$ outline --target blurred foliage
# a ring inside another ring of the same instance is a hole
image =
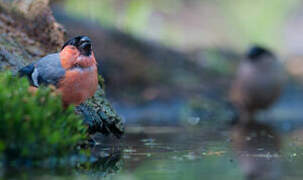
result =
[[[289,1],[281,0],[258,0],[254,1],[248,0],[226,0],[218,2],[221,4],[222,9],[225,13],[229,24],[233,27],[231,32],[236,41],[240,41],[240,45],[252,43],[256,43],[263,44],[270,47],[276,48],[280,48],[283,44],[283,38],[281,38],[287,18],[290,13],[296,6],[301,1],[297,0],[287,0]]]
[[[179,33],[176,28],[171,25],[167,23],[163,23],[158,17],[154,11],[158,10],[164,13],[173,13],[175,9],[177,9],[182,1],[183,0],[171,1],[164,1],[128,0],[124,1],[116,0],[92,0],[88,1],[72,0],[65,0],[65,9],[71,14],[81,18],[82,17],[88,18],[94,20],[107,27],[114,27],[138,37],[148,37],[153,36],[157,39],[159,39],[164,43],[174,43],[176,39],[180,38]],[[155,23],[158,25],[153,27],[155,31],[150,31],[151,25]],[[170,3],[174,3],[174,9],[170,8],[172,4]]]
[[[69,12],[82,16],[93,19],[98,20],[104,25],[109,26],[113,23],[113,19],[117,19],[117,15],[113,8],[114,4],[114,1],[108,0],[101,0],[103,1],[96,0],[84,1],[70,0],[66,0],[66,10]]]
[[[42,87],[33,95],[28,89],[29,85],[28,81],[24,78],[20,79],[7,72],[2,72],[0,75],[0,124],[0,155],[3,160],[28,159],[33,160],[41,160],[51,156],[58,157],[66,155],[74,150],[77,143],[86,137],[86,128],[83,124],[82,120],[77,116],[75,115],[72,106],[65,110],[62,107],[61,98],[54,94],[50,88]]]
[[[108,0],[101,0],[103,1],[95,0],[86,1],[70,0],[66,0],[66,8],[69,12],[93,19],[97,20],[102,24],[106,26],[113,26],[118,23],[118,28],[122,28],[125,31],[133,33],[140,33],[144,27],[147,27],[146,24],[151,12],[151,7],[148,1],[140,0],[133,0],[126,2],[122,2],[125,7],[123,12],[122,9],[116,1]],[[123,16],[120,15],[123,14]]]
[[[151,14],[151,6],[149,1],[143,0],[132,0],[127,5],[124,22],[125,23],[124,28],[127,32],[138,33],[140,33],[142,28],[146,28],[146,24]],[[135,18],[135,22],[134,20]]]
[[[293,10],[298,6],[299,0],[259,0],[255,1],[247,0],[214,0],[216,1],[205,0],[201,1],[195,0],[188,1],[184,0],[164,0],[166,1],[155,0],[151,1],[147,0],[92,0],[88,1],[74,0],[66,0],[65,7],[68,12],[79,17],[87,17],[99,21],[102,25],[115,27],[136,36],[158,40],[162,43],[174,46],[188,48],[181,45],[186,44],[190,41],[194,46],[202,46],[209,41],[208,44],[212,42],[220,46],[226,45],[226,40],[234,46],[243,48],[242,47],[251,43],[259,43],[274,48],[279,48],[283,47],[283,31],[288,18]],[[202,22],[190,23],[190,21],[197,21],[199,18]],[[217,39],[212,39],[209,35],[217,37]],[[211,12],[211,14],[206,13],[208,8]],[[192,35],[193,31],[197,35]],[[215,23],[217,25],[211,26]]]
[[[233,75],[235,71],[236,73],[236,66],[237,62],[234,60],[237,60],[237,57],[234,57],[230,55],[222,53],[217,50],[213,49],[202,50],[198,55],[198,58],[206,69],[210,69],[216,76],[219,75],[226,75],[224,76]]]

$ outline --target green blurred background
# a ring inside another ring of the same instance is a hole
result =
[[[294,36],[297,34],[285,34],[290,27],[290,22],[295,19],[302,7],[302,5],[299,0],[257,0],[253,1],[249,0],[155,0],[91,0],[87,1],[73,0],[66,0],[64,4],[67,12],[77,17],[87,18],[95,20],[104,26],[114,27],[138,37],[145,39],[152,40],[183,50],[189,50],[204,47],[234,47],[243,50],[251,43],[259,43],[284,52],[288,50],[287,36]]]

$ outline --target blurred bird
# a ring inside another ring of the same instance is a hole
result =
[[[92,44],[90,39],[86,36],[78,36],[67,41],[63,46],[60,52],[54,54],[50,54],[31,64],[26,66],[19,70],[19,75],[28,77],[32,86],[36,88],[42,85],[51,85],[55,86],[57,90],[62,96],[63,107],[66,107],[71,104],[76,105],[80,104],[89,98],[93,96],[97,89],[98,85],[98,80],[97,65],[92,48]]]
[[[274,103],[276,99],[280,96],[283,85],[285,81],[285,74],[281,63],[273,53],[266,49],[259,46],[255,46],[249,49],[244,60],[239,65],[235,80],[232,84],[230,92],[230,96],[231,102],[235,105],[238,110],[240,115],[239,119],[242,123],[246,123],[252,119],[252,117],[256,111],[265,109]]]

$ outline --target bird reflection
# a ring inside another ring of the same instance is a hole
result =
[[[278,134],[269,125],[263,124],[252,120],[247,123],[240,123],[234,126],[232,130],[231,136],[232,140],[232,147],[237,157],[239,165],[245,175],[247,180],[274,180],[281,179],[280,155],[279,156],[280,146],[280,138]]]

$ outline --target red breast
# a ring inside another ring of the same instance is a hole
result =
[[[98,83],[98,73],[96,64],[97,64],[93,53],[89,56],[85,56],[81,55],[77,48],[72,46],[68,45],[60,52],[60,58],[62,66],[66,70],[65,77],[59,83],[59,90],[62,96],[63,103],[65,107],[71,104],[78,105],[80,104],[89,98],[93,96],[97,89]]]

